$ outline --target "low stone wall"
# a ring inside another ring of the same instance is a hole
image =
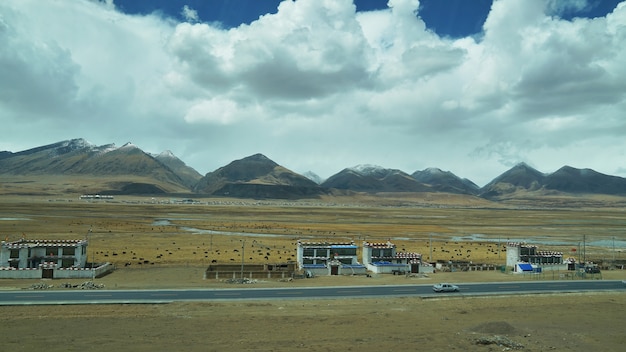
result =
[[[93,270],[89,268],[64,268],[46,269],[49,270],[53,270],[53,279],[70,279],[99,277],[115,269],[111,263],[104,263]],[[0,270],[0,279],[4,278],[11,279],[42,279],[43,275],[43,270],[47,270],[40,268],[14,268],[2,267]]]
[[[244,278],[269,279],[284,279],[293,277],[293,272],[287,271],[244,271],[243,274]],[[204,277],[206,279],[232,279],[241,278],[242,271],[206,271]]]
[[[374,263],[370,263],[367,267],[370,271],[376,274],[395,274],[399,272],[403,274],[410,271],[410,265],[406,264],[394,263],[378,264]]]
[[[42,270],[38,268],[34,269],[20,268],[21,269],[14,268],[2,267],[0,270],[0,278],[15,279],[42,279]]]
[[[93,270],[89,268],[69,268],[55,269],[53,275],[53,279],[63,279],[82,278],[86,278],[99,277],[115,269],[111,263],[104,263]]]
[[[491,264],[473,264],[455,263],[451,264],[447,263],[439,263],[439,262],[435,264],[436,270],[445,272],[470,271],[494,271],[498,270],[502,267],[497,265]]]
[[[305,273],[306,271],[310,272],[313,276],[325,276],[329,275],[329,269],[324,267],[325,268],[306,268],[304,269]]]

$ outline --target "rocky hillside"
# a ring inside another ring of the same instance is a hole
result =
[[[375,193],[382,192],[425,192],[432,191],[430,187],[418,181],[409,175],[399,170],[393,169],[386,169],[378,166],[368,165],[358,165],[358,166],[347,168],[329,178],[321,184],[322,187],[361,192]]]
[[[219,196],[242,197],[248,198],[265,199],[271,198],[284,199],[311,197],[315,197],[325,193],[324,189],[314,182],[307,178],[283,167],[261,154],[256,154],[245,158],[231,162],[227,165],[205,175],[196,185],[193,189],[195,193]]]
[[[449,171],[443,171],[437,168],[428,168],[424,170],[414,172],[411,176],[419,182],[430,185],[432,189],[438,192],[461,194],[475,195],[479,193],[480,189],[475,183],[467,179],[462,179]]]
[[[160,162],[174,172],[182,181],[184,185],[191,189],[195,186],[198,181],[202,178],[202,175],[194,169],[188,166],[181,160],[168,150],[154,156],[155,159]]]
[[[91,183],[96,177],[105,180],[110,178],[111,182],[103,182],[103,189],[89,189],[99,193],[145,194],[189,191],[188,182],[173,169],[130,143],[118,148],[113,144],[98,146],[93,145],[82,139],[73,139],[31,149],[16,153],[11,153],[0,160],[0,175],[15,176],[57,176],[62,175],[67,180],[77,181],[79,177],[89,177]]]
[[[498,199],[515,195],[522,195],[530,193],[539,194],[553,194],[557,193],[572,194],[594,194],[617,195],[626,195],[626,179],[619,177],[602,174],[589,169],[581,169],[565,166],[550,174],[544,174],[524,163],[520,163],[496,178],[480,190],[480,196],[490,199]]]

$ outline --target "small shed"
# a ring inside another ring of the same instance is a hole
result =
[[[534,272],[534,268],[533,268],[532,264],[526,263],[517,263],[515,267],[515,272],[524,273],[529,273]]]
[[[234,279],[238,278],[273,279],[278,279],[293,278],[296,267],[296,262],[286,262],[288,263],[264,264],[246,264],[216,263],[209,265],[204,274],[204,279]]]

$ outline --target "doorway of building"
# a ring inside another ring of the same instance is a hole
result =
[[[331,275],[338,275],[339,273],[339,266],[337,265],[332,265],[331,268]]]
[[[412,264],[411,265],[411,273],[419,273],[419,264],[414,263]]]
[[[42,269],[42,278],[45,279],[53,279],[53,269]]]

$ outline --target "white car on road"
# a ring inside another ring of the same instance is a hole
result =
[[[438,283],[440,284],[435,284],[433,287],[433,291],[438,292],[457,292],[459,291],[459,287],[455,285],[447,283]]]

